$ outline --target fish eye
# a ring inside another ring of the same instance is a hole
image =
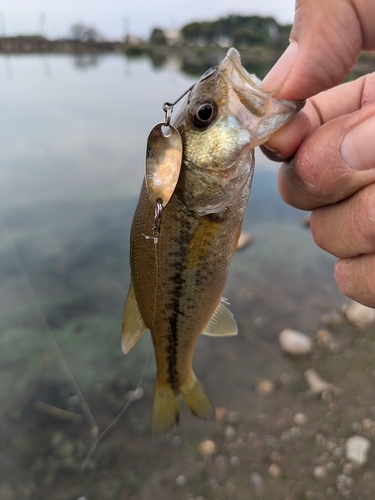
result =
[[[213,113],[213,109],[211,105],[209,104],[204,104],[198,109],[197,114],[198,118],[203,122],[209,121]]]
[[[209,99],[210,100],[201,101],[195,104],[191,112],[191,117],[194,125],[201,128],[207,126],[212,123],[215,118],[216,118],[218,113],[218,109],[216,104],[213,100]]]

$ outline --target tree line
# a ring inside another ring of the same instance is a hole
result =
[[[230,15],[214,21],[194,22],[184,25],[180,31],[181,42],[191,44],[215,44],[256,45],[286,45],[288,41],[291,25],[281,25],[272,17]],[[151,43],[162,45],[167,43],[167,37],[165,32],[159,28],[155,28],[152,33],[150,39]]]

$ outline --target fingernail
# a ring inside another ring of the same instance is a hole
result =
[[[285,159],[279,152],[278,150],[267,145],[264,144],[260,146],[260,148],[261,150],[266,157],[273,161],[279,161],[279,162]]]
[[[296,58],[297,52],[298,47],[296,42],[291,42],[290,44],[277,62],[270,71],[265,77],[262,82],[262,89],[267,92],[274,91],[279,91],[282,86],[287,78],[293,66],[294,62]]]
[[[269,146],[270,145],[263,144],[261,147],[266,150],[268,151],[266,152],[272,153],[272,154],[277,156],[279,155],[279,151],[276,149]]]
[[[375,122],[375,116],[374,116],[364,121],[357,125],[347,133],[342,142],[340,149],[341,157],[348,167],[355,170],[365,170],[375,167],[375,142],[374,138]]]

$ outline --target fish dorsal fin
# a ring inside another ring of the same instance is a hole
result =
[[[236,335],[238,332],[237,325],[232,313],[227,307],[225,303],[225,299],[222,298],[214,313],[209,322],[202,333],[206,335],[213,336],[229,336]]]
[[[146,324],[144,322],[140,312],[134,290],[133,284],[131,283],[128,294],[124,312],[122,327],[122,351],[126,354],[133,348],[147,328]]]

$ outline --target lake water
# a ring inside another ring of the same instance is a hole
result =
[[[153,125],[163,119],[162,103],[174,100],[197,79],[180,71],[177,60],[172,58],[156,69],[147,58],[127,59],[120,55],[96,57],[64,55],[0,56],[1,143],[0,294],[0,421],[3,445],[0,450],[2,498],[95,499],[164,498],[158,490],[172,480],[169,498],[185,498],[168,474],[172,465],[187,458],[199,441],[218,432],[214,424],[201,423],[184,411],[176,436],[163,444],[152,443],[149,426],[155,368],[152,356],[143,381],[144,397],[133,404],[109,436],[98,447],[87,470],[80,474],[79,467],[90,445],[90,428],[87,418],[72,420],[72,413],[85,414],[77,394],[77,383],[102,431],[127,401],[142,372],[151,339],[146,335],[126,358],[120,349],[120,331],[122,311],[129,283],[128,243],[131,221],[143,175],[146,136]],[[241,418],[260,410],[253,405],[256,385],[261,378],[276,380],[283,373],[297,368],[279,352],[278,335],[285,326],[315,334],[323,311],[341,304],[344,300],[333,282],[333,259],[314,245],[309,231],[299,225],[304,214],[282,203],[276,188],[277,167],[257,152],[256,174],[243,227],[254,235],[254,244],[235,256],[226,292],[239,326],[238,338],[198,340],[194,368],[217,406],[235,411]],[[194,495],[198,491],[206,479],[195,479]]]

